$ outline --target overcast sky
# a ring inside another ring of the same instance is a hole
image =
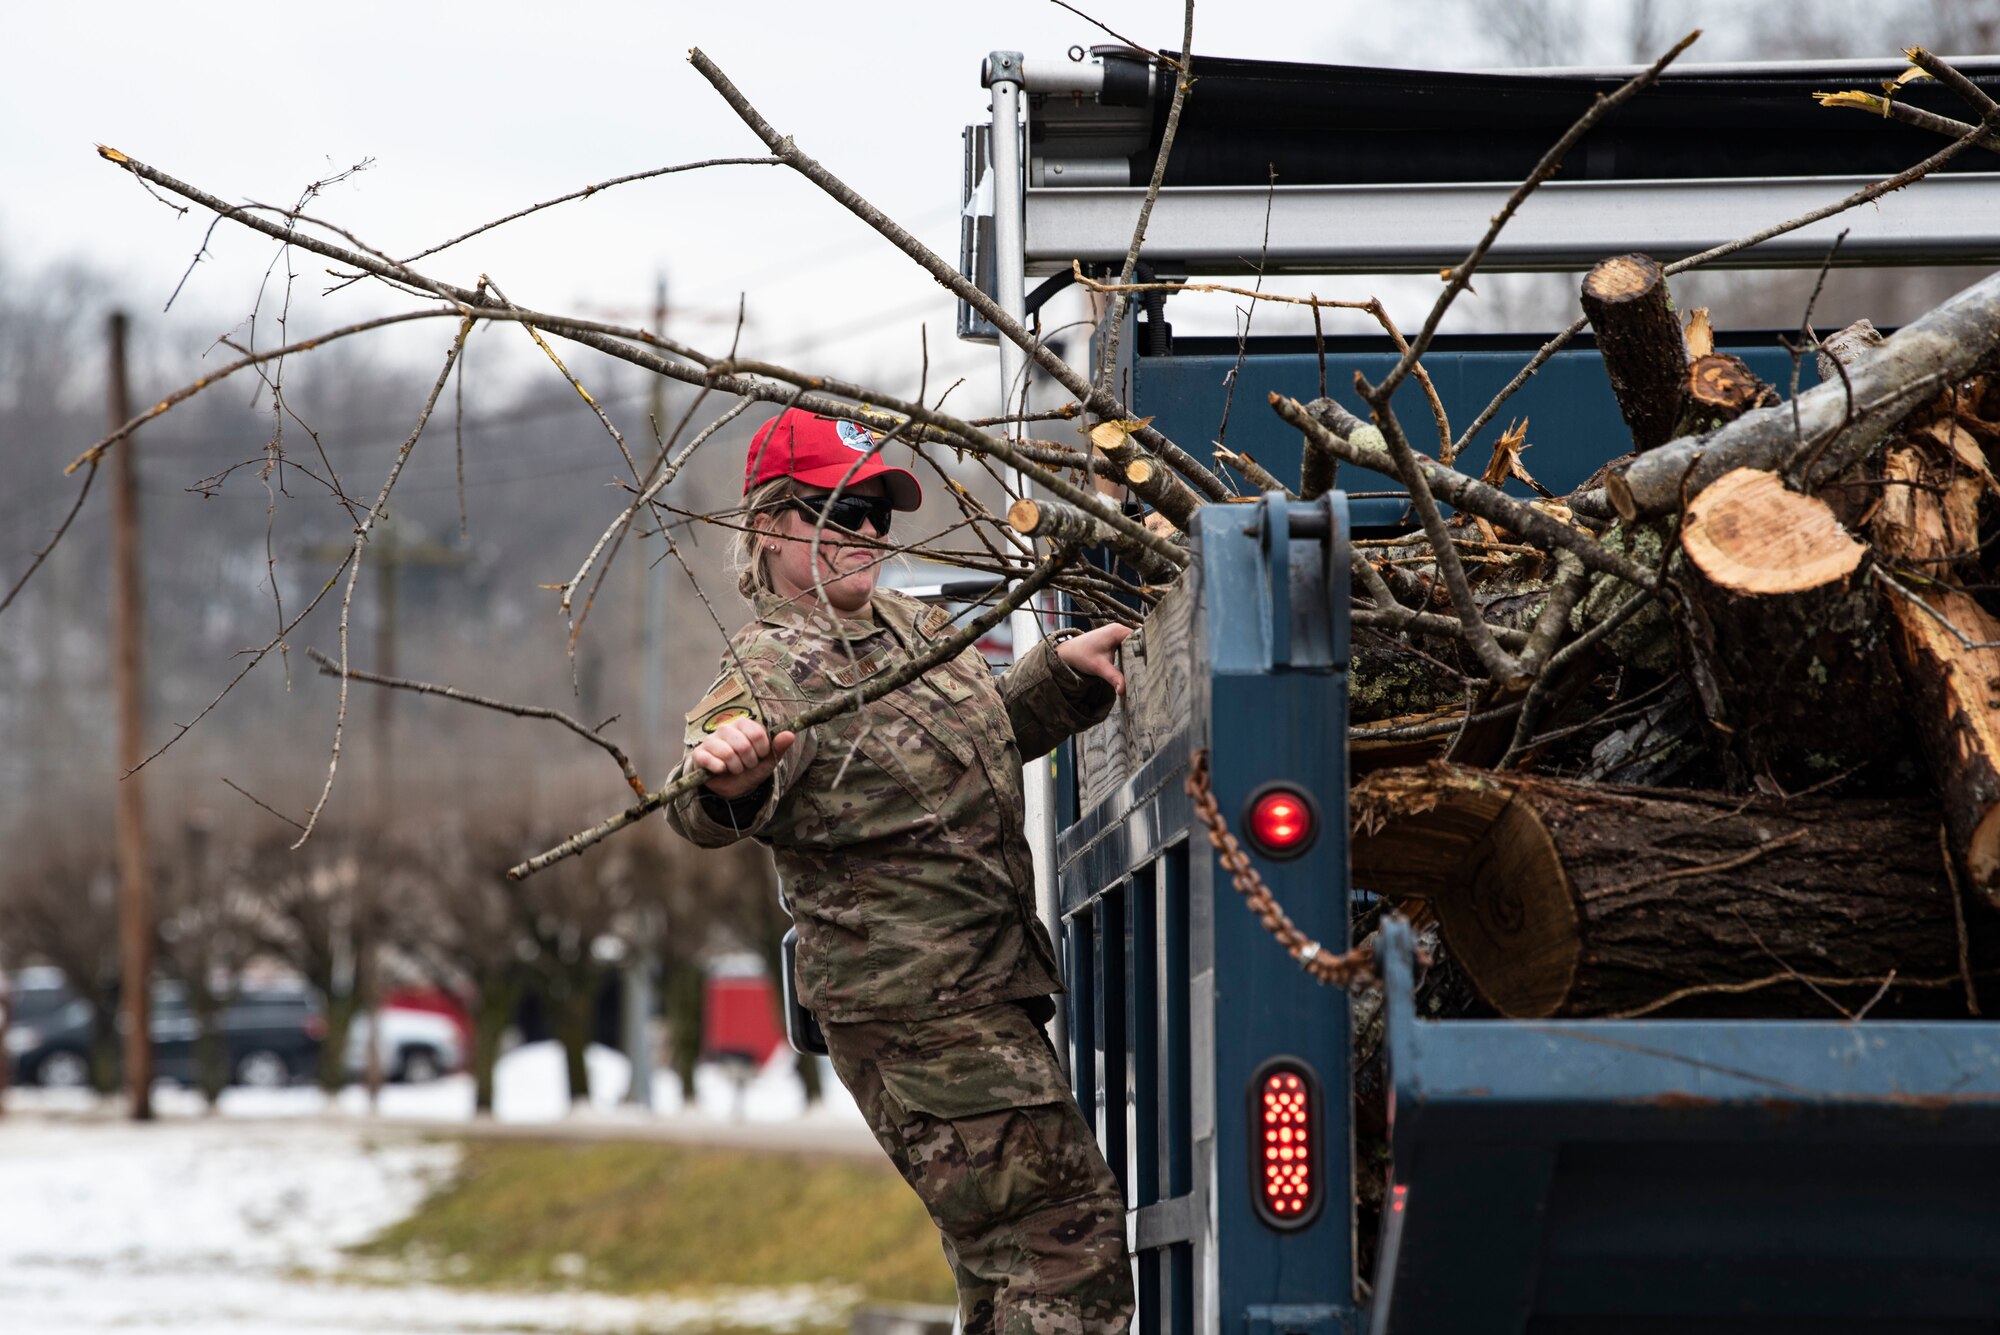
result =
[[[92,151],[100,141],[226,199],[289,205],[310,181],[366,159],[371,167],[327,191],[311,208],[388,252],[406,254],[521,206],[612,176],[682,161],[763,150],[686,61],[688,47],[704,48],[775,124],[942,253],[955,257],[961,126],[987,114],[978,64],[995,47],[1051,57],[1106,36],[1047,0],[977,5],[874,0],[864,3],[483,3],[478,6],[363,0],[338,6],[122,3],[15,5],[7,15],[8,71],[0,86],[0,271],[16,280],[45,264],[78,257],[115,274],[138,316],[154,320],[201,242],[208,218],[176,215]],[[636,184],[516,224],[427,262],[434,275],[469,286],[484,271],[520,303],[635,323],[647,317],[656,273],[668,275],[678,335],[706,345],[725,341],[739,291],[748,298],[750,350],[850,373],[915,364],[918,323],[928,321],[934,367],[983,371],[991,350],[953,343],[951,302],[932,281],[805,181],[781,169],[734,167]],[[1233,0],[1198,12],[1196,52],[1324,61],[1384,59],[1394,48],[1375,4]],[[247,313],[274,245],[225,225],[170,318],[212,337]],[[294,334],[345,323],[402,300],[361,286],[321,303],[314,262],[295,295]],[[1139,42],[1179,45],[1179,4],[1107,0],[1086,7]],[[1427,37],[1426,59],[1460,60],[1473,48],[1444,29]]]
[[[854,3],[483,3],[476,6],[365,0],[334,6],[216,3],[194,6],[105,0],[9,7],[7,72],[0,95],[0,277],[18,280],[46,264],[81,258],[114,275],[136,315],[154,321],[200,244],[209,218],[177,215],[92,151],[100,141],[226,199],[290,204],[310,181],[367,159],[370,168],[329,189],[311,208],[388,252],[404,255],[504,213],[608,177],[672,163],[762,150],[685,59],[689,46],[704,48],[780,129],[946,256],[955,258],[961,126],[988,113],[978,63],[994,47],[1051,57],[1106,36],[1047,0],[970,4],[877,0]],[[669,278],[676,335],[705,346],[724,344],[740,292],[749,306],[746,351],[836,373],[884,375],[916,366],[918,324],[928,322],[934,377],[987,370],[992,351],[952,340],[952,303],[930,279],[802,179],[782,169],[734,166],[631,185],[533,217],[425,262],[435,275],[467,286],[487,272],[519,303],[637,324],[648,317],[655,274]],[[1197,11],[1196,53],[1311,61],[1447,66],[1491,62],[1503,27],[1538,7],[1569,14],[1559,47],[1581,62],[1622,58],[1634,0],[1522,0],[1501,14],[1461,1],[1233,0]],[[219,229],[168,322],[211,338],[248,313],[276,246],[230,225]],[[357,286],[321,302],[322,266],[303,256],[292,325],[294,336],[408,303],[377,287]],[[1135,41],[1178,46],[1182,10],[1174,0],[1103,0],[1083,6]],[[1651,0],[1656,17],[1706,21],[1712,33],[1691,59],[1736,55],[1728,29],[1754,8],[1711,0]],[[405,341],[441,347],[446,334],[424,329]]]

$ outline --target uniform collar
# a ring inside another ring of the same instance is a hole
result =
[[[809,592],[790,600],[768,591],[758,592],[754,601],[757,618],[766,625],[803,628],[836,638],[858,640],[889,630],[902,642],[909,645],[927,610],[923,604],[890,590],[879,588],[874,591],[868,608],[851,616],[839,614]]]

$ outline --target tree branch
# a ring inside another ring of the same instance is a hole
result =
[[[831,697],[790,719],[771,723],[769,730],[801,732],[849,713],[904,686],[932,668],[957,656],[1047,585],[1070,561],[1074,552],[1066,548],[1055,551],[991,609],[894,670],[881,674],[854,690]],[[509,880],[520,881],[599,842],[655,810],[705,786],[709,772],[696,767],[682,772],[667,786],[644,797],[640,802],[508,870]]]
[[[644,797],[648,791],[626,754],[613,742],[563,712],[538,706],[521,705],[486,697],[451,686],[382,675],[348,667],[344,668],[316,648],[308,647],[306,656],[319,666],[322,675],[351,680],[443,698],[524,718],[544,719],[556,722],[607,752],[618,765],[626,783],[637,795]]]
[[[903,251],[955,295],[972,306],[1002,334],[1022,348],[1036,364],[1071,393],[1087,409],[1101,417],[1125,419],[1133,416],[1121,401],[1084,378],[1005,311],[994,300],[900,226],[769,125],[728,77],[698,48],[688,58],[746,124],[779,157]],[[1138,433],[1143,444],[1175,468],[1209,499],[1221,500],[1229,495],[1221,480],[1173,442],[1148,426]]]

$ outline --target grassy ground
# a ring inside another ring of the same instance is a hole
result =
[[[935,1231],[915,1196],[886,1163],[645,1143],[574,1143],[495,1140],[466,1142],[460,1172],[410,1217],[356,1250],[362,1256],[386,1262],[409,1261],[441,1281],[470,1286],[581,1284],[602,1292],[642,1294],[739,1286],[834,1284],[855,1288],[871,1302],[951,1303],[954,1291]]]

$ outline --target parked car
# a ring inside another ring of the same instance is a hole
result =
[[[220,1026],[230,1084],[273,1089],[307,1078],[316,1070],[325,1024],[310,993],[301,988],[277,986],[247,989],[222,1012]],[[34,989],[26,1005],[29,989],[16,990],[16,1017],[9,1025],[7,1041],[16,1083],[78,1089],[90,1084],[90,1019],[87,1004],[58,987]],[[150,1025],[155,1077],[192,1085],[198,1082],[196,1047],[198,1024],[178,983],[159,983],[154,988]]]
[[[56,970],[32,967],[17,975],[10,993],[6,1046],[14,1083],[79,1089],[90,1085],[89,1036],[89,1007],[65,988]]]
[[[258,1088],[276,1088],[311,1078],[317,1067],[325,1026],[316,1001],[304,988],[279,986],[246,989],[220,1015],[229,1084]],[[189,1085],[198,1084],[197,1023],[178,984],[164,983],[155,985],[151,1021],[155,1077]]]
[[[390,1080],[417,1083],[433,1080],[462,1067],[464,1056],[458,1028],[450,1017],[433,1011],[391,1006],[381,1009],[378,1048],[383,1075]],[[358,1016],[349,1031],[344,1060],[347,1073],[357,1079],[364,1074],[369,1028],[366,1016]]]

